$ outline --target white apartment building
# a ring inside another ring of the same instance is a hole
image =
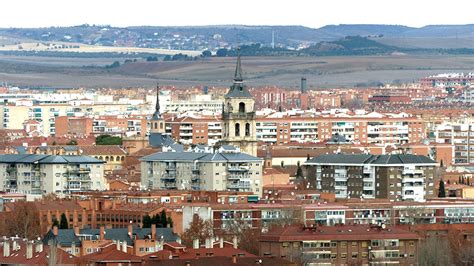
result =
[[[474,125],[469,119],[463,122],[446,122],[436,126],[434,130],[434,138],[436,143],[443,143],[450,144],[454,146],[453,153],[453,164],[470,164],[474,163]]]
[[[45,194],[54,193],[60,195],[68,194],[77,191],[100,190],[106,189],[106,181],[104,175],[104,162],[89,156],[64,155],[60,156],[36,154],[9,154],[5,155],[0,155],[0,190],[8,192],[17,192],[26,194],[35,197],[40,197]]]
[[[141,183],[143,187],[153,189],[204,190],[229,191],[242,191],[253,192],[258,195],[262,195],[262,172],[263,160],[247,154],[234,151],[224,151],[215,153],[177,152],[160,152],[147,156],[141,158]]]

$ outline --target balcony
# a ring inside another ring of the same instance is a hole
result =
[[[163,183],[163,184],[161,188],[164,189],[177,189],[177,187],[176,182],[167,182]]]
[[[66,173],[69,174],[86,174],[91,172],[91,169],[89,168],[69,168],[71,169],[67,169]]]
[[[224,113],[223,115],[223,119],[234,119],[249,120],[253,120],[257,117],[256,116],[255,112],[250,112],[246,113]]]
[[[226,169],[230,172],[245,172],[249,171],[249,166],[231,166]]]
[[[236,183],[231,182],[227,183],[227,188],[230,189],[250,189],[251,185],[250,186],[250,182],[238,182]]]

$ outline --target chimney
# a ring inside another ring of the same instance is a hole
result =
[[[233,236],[233,248],[236,249],[238,248],[238,245],[237,236]]]
[[[12,251],[16,251],[17,249],[17,243],[15,239],[13,239],[12,246]]]
[[[125,240],[122,244],[122,251],[126,253],[127,253],[127,243]]]
[[[10,243],[8,239],[5,240],[4,238],[4,240],[3,244],[4,242],[3,256],[5,257],[9,257],[10,255]]]
[[[80,231],[78,226],[74,226],[74,233],[77,237],[80,233]]]
[[[71,254],[74,255],[75,255],[76,247],[76,243],[73,241],[72,240],[71,247]]]
[[[221,248],[224,248],[224,240],[221,236],[219,243],[219,247]]]
[[[43,252],[43,243],[41,241],[37,241],[36,244],[36,252],[39,253]]]
[[[26,259],[30,259],[33,258],[33,241],[27,241],[26,244]]]
[[[100,226],[100,233],[99,238],[100,240],[104,240],[105,238],[105,228],[104,226]]]
[[[119,252],[121,248],[121,244],[120,241],[117,241],[116,243],[116,247]]]
[[[205,241],[205,248],[211,248],[211,243],[210,245],[211,239],[210,238],[206,238]]]
[[[156,239],[156,224],[152,224],[151,227],[151,237],[152,239]]]
[[[130,224],[128,226],[128,233],[131,239],[132,239],[133,231],[133,226],[134,225]]]
[[[199,247],[199,239],[193,239],[193,249],[198,249]]]
[[[233,254],[235,255],[232,255],[232,262],[233,264],[237,264],[237,255]]]
[[[191,266],[191,262],[190,261],[186,261],[185,264],[185,266]]]
[[[54,236],[58,236],[58,227],[56,226],[53,227],[53,232]]]

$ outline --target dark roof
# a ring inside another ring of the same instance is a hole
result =
[[[234,83],[230,88],[228,92],[225,96],[225,98],[252,98],[252,96],[245,85],[242,83]]]
[[[419,155],[402,154],[386,155],[357,154],[327,154],[321,155],[308,160],[305,164],[376,164],[380,165],[401,164],[436,164],[436,162],[428,157]]]
[[[5,155],[0,155],[0,163],[28,163],[51,164],[66,164],[70,163],[89,164],[97,164],[104,162],[93,157],[87,156],[65,155],[59,156],[61,155],[52,155],[30,154],[7,154]]]
[[[81,242],[79,238],[74,234],[74,229],[58,229],[58,235],[55,237],[51,229],[45,236],[43,240],[43,243],[47,244],[49,240],[53,239],[59,244],[66,247],[71,246],[73,242],[77,246],[81,246]],[[111,240],[126,241],[129,246],[133,245],[133,242],[128,233],[128,228],[113,228],[109,229],[105,229],[105,240]],[[169,228],[156,228],[156,235],[158,240],[162,235],[165,242],[174,242],[178,241],[179,237],[171,231],[173,230]],[[151,235],[151,228],[145,228],[133,227],[133,234],[137,236],[138,239],[144,239],[147,235]],[[82,235],[87,235],[92,236],[93,239],[99,239],[100,229],[81,229],[79,233]]]
[[[243,153],[207,153],[185,152],[158,152],[153,154],[140,158],[140,161],[194,161],[196,160],[205,162],[214,161],[225,161],[223,162],[232,161],[259,161],[262,159]]]
[[[149,138],[149,142],[150,146],[154,148],[166,146],[170,146],[176,143],[173,139],[173,138],[167,135],[165,135],[161,133],[150,133]]]

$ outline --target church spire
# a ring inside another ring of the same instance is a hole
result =
[[[159,95],[160,92],[159,83],[157,83],[157,89],[156,100],[155,111],[153,115],[153,119],[159,119],[161,116],[160,112]]]
[[[241,59],[240,48],[241,47],[237,48],[237,62],[234,77],[234,83],[239,83],[243,82],[242,72],[241,63]]]

